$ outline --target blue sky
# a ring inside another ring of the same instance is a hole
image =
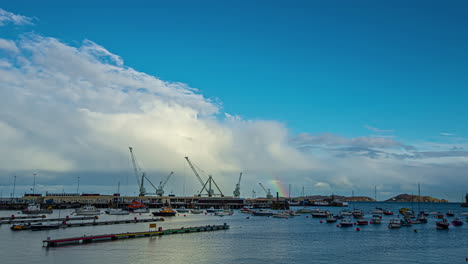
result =
[[[84,123],[69,124],[66,117],[43,116],[43,121],[58,120],[56,128],[73,134],[77,126],[91,136],[65,148],[51,150],[49,161],[62,159],[73,146],[83,151],[105,132],[84,129],[88,123],[97,121],[111,126],[122,121],[143,126],[138,120],[149,120],[175,126],[168,133],[183,131],[192,142],[186,146],[177,140],[161,142],[155,136],[149,138],[155,145],[182,155],[187,148],[198,149],[210,145],[199,159],[209,167],[221,156],[228,170],[249,168],[257,181],[274,178],[295,184],[297,190],[306,180],[318,192],[344,191],[354,187],[349,183],[364,181],[368,190],[379,184],[387,196],[408,190],[408,184],[426,180],[436,195],[449,196],[449,184],[458,184],[468,163],[468,129],[466,125],[468,90],[468,3],[464,1],[410,1],[321,1],[131,1],[81,1],[77,3],[58,1],[0,1],[0,9],[31,18],[32,24],[7,24],[0,27],[0,37],[10,47],[9,54],[0,47],[0,59],[6,67],[2,91],[4,98],[19,100],[12,107],[26,118],[4,114],[0,120],[12,135],[32,134],[39,139],[28,143],[37,147],[57,138],[52,132],[34,135],[32,121],[25,117],[39,109],[41,113],[68,113]],[[76,175],[76,168],[85,167],[91,171],[102,169],[85,157],[75,156],[63,161],[64,166],[38,166],[43,170],[59,175]],[[240,149],[256,148],[252,153],[268,153],[259,164],[251,164],[234,151],[226,151],[233,144]],[[52,77],[40,85],[35,82],[42,77],[19,67],[24,75],[20,75],[12,65],[21,65],[20,57],[39,69],[34,73],[50,72]],[[29,109],[21,89],[40,97],[48,94],[49,101],[37,102],[36,110]],[[112,143],[147,144],[148,137],[132,138],[135,133],[126,130],[128,137],[112,138]],[[112,89],[139,89],[136,84],[158,95],[154,97],[124,92],[110,96]],[[110,60],[122,73],[109,79],[111,90],[101,87],[107,84],[101,80],[115,69],[107,64]],[[135,83],[135,74],[124,69],[131,69],[148,75],[139,83]],[[438,186],[447,174],[454,174],[446,182],[446,189],[437,193]],[[205,117],[194,120],[184,119],[193,112],[207,113]],[[110,156],[111,142],[107,142],[98,149]],[[155,109],[172,117],[170,121],[154,116]],[[90,90],[75,91],[84,79]],[[413,176],[412,183],[400,183],[400,177]],[[198,138],[214,138],[213,142],[193,143]],[[140,114],[139,118],[121,117],[121,113]],[[240,117],[225,121],[225,113]],[[200,125],[192,135],[189,129],[195,124]],[[150,151],[142,155],[150,163]],[[38,162],[25,165],[31,171]],[[387,170],[396,175],[375,174]],[[152,78],[177,84],[154,82]],[[9,41],[18,49],[12,53]],[[456,192],[463,193],[464,182]],[[118,63],[117,55],[123,60],[123,66]],[[383,184],[385,176],[393,180]],[[194,95],[189,87],[199,89]],[[268,164],[276,164],[278,168],[269,168]],[[427,174],[430,179],[417,178]],[[147,127],[159,131],[162,127]],[[220,174],[228,172],[216,168]],[[84,117],[83,109],[90,110]],[[350,164],[361,164],[361,169]]]
[[[467,4],[462,1],[443,3],[421,1],[408,4],[403,1],[390,2],[360,1],[351,4],[346,1],[335,1],[325,4],[315,1],[237,1],[231,4],[220,1],[137,1],[130,4],[125,1],[82,1],[71,4],[60,1],[5,1],[1,6],[10,11],[39,18],[33,30],[72,44],[83,39],[90,39],[123,57],[127,65],[169,81],[182,82],[199,89],[207,97],[221,99],[224,111],[248,118],[281,120],[296,133],[325,131],[350,136],[367,135],[366,124],[386,129],[394,129],[397,135],[409,140],[435,137],[443,131],[466,136],[467,130],[464,121],[468,115],[465,103],[468,96],[468,57]]]

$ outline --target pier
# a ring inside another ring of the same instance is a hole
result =
[[[48,247],[54,247],[66,245],[77,245],[87,243],[99,242],[108,241],[112,241],[120,239],[125,239],[146,237],[188,233],[203,232],[222,230],[229,229],[229,225],[225,223],[222,225],[212,225],[193,227],[184,227],[176,229],[170,229],[164,230],[160,228],[156,231],[134,232],[120,233],[89,236],[85,236],[69,238],[55,239],[51,239],[43,240],[43,246]]]
[[[46,218],[46,216],[44,215],[33,215],[23,216],[19,216],[11,215],[13,216],[5,217],[0,217],[0,221],[10,220],[21,219],[31,219],[35,218],[33,219],[42,218]]]
[[[36,226],[26,225],[14,225],[10,228],[15,231],[30,230],[36,231],[45,230],[64,228],[77,227],[89,226],[112,225],[119,224],[136,223],[155,222],[164,221],[164,218],[151,218],[149,219],[132,219],[122,220],[102,221],[98,221],[78,223],[68,223],[64,222],[54,225],[46,225],[42,226],[40,225]]]
[[[60,221],[60,222],[67,221],[74,221],[85,220],[89,220],[98,219],[94,216],[84,216],[82,217],[75,217],[69,218],[71,217],[59,218],[48,218],[36,219],[28,219],[14,220],[17,218],[11,219],[13,220],[1,221],[0,224],[12,224],[31,223],[47,222]]]

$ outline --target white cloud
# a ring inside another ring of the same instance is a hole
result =
[[[32,25],[33,23],[32,24],[33,19],[32,18],[21,15],[19,15],[12,13],[0,8],[0,26],[3,26],[10,23],[16,25]]]
[[[392,129],[381,129],[368,125],[363,126],[367,129],[368,129],[376,133],[392,133],[395,131]]]
[[[123,59],[88,39],[76,48],[56,39],[30,34],[15,42],[16,55],[3,58],[0,62],[0,167],[4,171],[42,170],[52,185],[70,185],[70,178],[77,174],[82,175],[83,186],[108,186],[117,182],[105,173],[117,172],[127,175],[131,173],[128,146],[133,146],[139,162],[144,169],[166,175],[170,171],[176,172],[170,183],[179,193],[186,181],[187,194],[200,189],[182,157],[187,156],[207,172],[212,174],[227,194],[234,186],[240,171],[244,172],[243,190],[259,189],[258,182],[265,182],[275,177],[294,186],[309,185],[305,188],[319,192],[349,192],[352,188],[358,196],[359,189],[372,189],[375,184],[382,184],[382,192],[396,193],[399,187],[418,181],[442,190],[439,177],[443,176],[446,182],[466,186],[460,176],[468,163],[459,150],[441,146],[440,150],[427,149],[416,151],[414,147],[391,138],[381,137],[364,137],[348,138],[334,134],[308,133],[292,136],[285,125],[276,121],[256,120],[245,120],[238,116],[223,113],[220,104],[202,95],[185,84],[165,81],[125,66]],[[0,171],[0,180],[12,174]],[[336,153],[355,153],[350,156],[341,156]],[[303,151],[305,149],[320,150],[319,153]],[[467,148],[468,146],[457,144],[458,148]],[[86,181],[84,175],[92,175]]]
[[[17,54],[19,51],[19,50],[14,41],[0,38],[0,50],[4,50],[8,52],[13,54]]]
[[[454,134],[453,133],[449,133],[444,132],[440,133],[440,135],[447,136],[454,136]]]

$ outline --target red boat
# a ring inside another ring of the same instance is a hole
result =
[[[389,210],[384,210],[383,214],[386,215],[393,215],[393,212]]]

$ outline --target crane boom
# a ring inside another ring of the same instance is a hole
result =
[[[142,170],[137,165],[136,159],[133,152],[133,148],[131,147],[129,147],[132,162],[134,170],[134,173],[136,177],[139,188],[139,196],[144,196],[146,193],[146,191],[144,187],[144,182],[145,174],[143,171],[141,177],[141,181],[140,181],[138,172]]]
[[[190,161],[188,157],[185,157],[185,158],[187,161],[192,170],[199,181],[202,187],[205,185],[203,181],[197,171],[193,165]]]
[[[260,187],[266,192],[264,193],[268,193],[267,189],[264,187],[262,183],[259,183]]]
[[[164,181],[165,182],[161,182],[159,186],[159,188],[163,189],[167,183],[168,181],[174,173],[175,172],[171,172]]]
[[[239,198],[240,196],[240,185],[242,174],[242,173],[241,171],[239,178],[238,183],[237,183],[233,192],[233,194],[235,198]]]
[[[268,190],[262,185],[264,184],[260,183],[259,184],[263,190],[264,190],[266,194],[266,198],[269,199],[273,198],[272,194],[271,193],[269,188]]]

